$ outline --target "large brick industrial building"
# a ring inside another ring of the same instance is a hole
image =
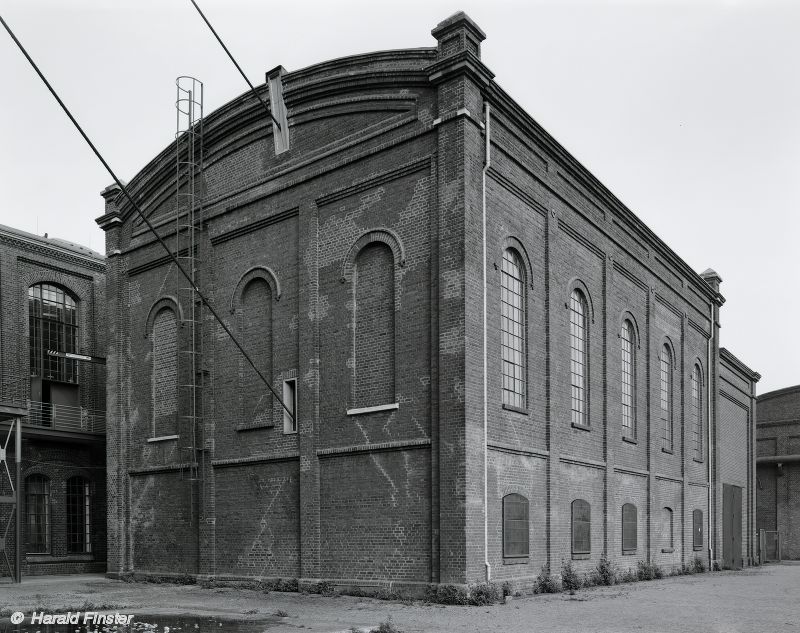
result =
[[[605,554],[623,568],[645,558],[668,568],[699,557],[735,567],[753,557],[753,372],[719,348],[720,277],[711,270],[699,276],[499,87],[479,55],[484,34],[467,16],[458,13],[434,28],[435,47],[354,55],[289,73],[278,67],[260,90],[279,119],[273,124],[250,92],[203,118],[197,217],[187,201],[195,187],[182,179],[176,198],[175,144],[168,147],[129,183],[130,191],[166,242],[196,274],[196,281],[291,409],[296,406],[296,422],[285,412],[176,272],[175,266],[116,186],[104,190],[108,266],[109,572],[327,580],[340,584],[468,583],[487,578],[526,583],[548,562],[556,573],[565,559],[586,571]]]
[[[101,362],[107,344],[102,326],[105,288],[105,257],[89,249],[63,240],[39,236],[0,225],[0,447],[0,476],[0,561],[0,576],[13,575],[16,550],[15,510],[11,486],[17,487],[15,468],[16,448],[8,433],[16,418],[22,421],[22,439],[22,530],[21,571],[23,576],[58,573],[101,572],[106,570],[105,369],[100,362],[84,362],[76,359],[87,355]]]
[[[773,391],[760,395],[757,402],[757,528],[765,531],[763,545],[765,559],[800,559],[800,385]]]

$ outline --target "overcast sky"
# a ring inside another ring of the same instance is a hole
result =
[[[291,2],[197,0],[254,84],[263,83],[265,71],[281,64],[290,71],[336,57],[377,50],[435,45],[429,30],[454,11],[464,9],[487,33],[481,55],[501,86],[695,270],[713,268],[723,277],[722,344],[762,375],[759,393],[800,383],[800,307],[798,251],[800,232],[800,1],[679,1],[443,2]],[[245,91],[245,85],[188,0],[0,0],[1,13],[121,178],[128,181],[172,140],[175,130],[175,76],[189,74],[204,80],[207,113]],[[5,33],[0,31],[0,188],[0,224],[80,242],[104,253],[104,237],[93,220],[104,212],[100,192],[111,180]]]

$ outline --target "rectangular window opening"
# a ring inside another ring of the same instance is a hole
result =
[[[282,399],[289,410],[288,412],[282,408],[283,412],[283,420],[284,434],[291,434],[297,432],[297,422],[296,418],[297,402],[297,382],[296,378],[291,378],[283,381]]]

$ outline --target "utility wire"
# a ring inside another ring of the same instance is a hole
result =
[[[213,27],[200,8],[195,0],[190,0],[217,40],[246,82],[253,93],[257,98],[280,131],[282,131],[281,125],[275,117],[263,99],[257,92],[255,88],[243,71],[231,53]]]
[[[180,272],[189,282],[197,294],[259,377],[278,400],[285,411],[295,420],[295,414],[287,406],[281,397],[262,373],[203,293],[172,252],[145,215],[138,204],[92,142],[33,60],[1,15],[0,21],[13,40],[65,113],[120,189],[146,225],[167,253]]]

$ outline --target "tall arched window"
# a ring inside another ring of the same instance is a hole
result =
[[[673,360],[669,345],[662,345],[660,356],[660,404],[662,427],[663,431],[662,436],[662,445],[665,450],[669,451],[673,451]]]
[[[520,558],[529,556],[529,505],[527,497],[517,494],[508,494],[503,499],[503,558]]]
[[[242,320],[242,336],[244,344],[255,364],[268,380],[272,381],[272,352],[273,348],[272,313],[273,300],[271,287],[265,279],[258,277],[249,282],[245,287],[241,297]],[[265,425],[271,423],[272,407],[272,393],[248,364],[242,367],[241,399],[243,421],[244,425]]]
[[[503,254],[501,277],[501,341],[502,363],[502,384],[503,404],[518,408],[526,408],[526,334],[524,269],[519,255],[511,249],[506,249]]]
[[[623,323],[620,333],[621,347],[621,383],[622,405],[622,431],[623,437],[634,439],[636,435],[636,374],[635,351],[635,338],[632,323],[626,319]]]
[[[377,406],[394,403],[396,398],[395,393],[395,321],[394,298],[394,256],[391,249],[384,242],[371,242],[360,251],[355,259],[354,276],[354,333],[353,404],[354,408]]]
[[[635,504],[627,503],[622,506],[622,550],[623,554],[635,554],[637,549],[638,534],[637,525],[637,509]]]
[[[571,294],[570,305],[570,354],[571,362],[570,366],[571,382],[571,418],[573,424],[587,426],[589,422],[588,417],[587,387],[588,375],[588,347],[587,314],[588,310],[586,300],[580,290],[574,289]]]
[[[43,475],[35,474],[28,476],[25,480],[25,491],[26,513],[25,520],[27,531],[27,553],[48,553],[50,549],[50,480]]]
[[[67,552],[72,553],[91,553],[91,497],[90,482],[82,477],[76,476],[67,479],[66,503]]]
[[[670,553],[674,551],[674,514],[672,509],[668,507],[664,507],[662,512],[663,520],[663,538],[662,540],[663,544],[662,553]]]
[[[177,339],[178,329],[176,314],[171,308],[162,308],[156,315],[153,321],[151,334],[152,346],[152,395],[153,433],[154,437],[176,434],[177,429],[178,391],[178,343]]]
[[[695,455],[695,459],[699,461],[703,461],[703,421],[702,382],[701,371],[699,365],[695,364],[691,376],[691,388],[693,424],[693,432]]]
[[[572,552],[573,557],[584,558],[591,554],[591,508],[589,503],[582,499],[577,499],[572,502],[571,511],[571,530]]]
[[[76,301],[61,288],[51,284],[44,283],[31,286],[28,290],[29,336],[32,413],[33,419],[41,412],[41,424],[50,425],[53,405],[79,406],[77,361],[71,359],[49,354],[50,351],[76,353],[78,326]]]

